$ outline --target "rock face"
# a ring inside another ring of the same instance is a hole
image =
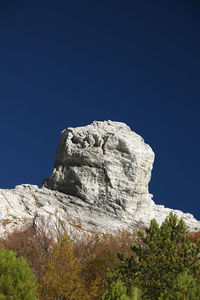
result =
[[[185,214],[181,211],[168,209],[163,206],[156,205],[148,191],[148,186],[151,176],[151,172],[154,159],[154,153],[141,137],[132,131],[125,123],[106,121],[104,122],[94,122],[89,126],[74,128],[68,128],[62,132],[60,141],[52,174],[44,180],[42,188],[31,185],[21,185],[12,190],[0,190],[0,214],[1,221],[0,234],[31,224],[38,226],[46,222],[47,229],[56,227],[60,221],[67,226],[82,225],[83,230],[102,232],[110,232],[120,229],[136,230],[139,226],[148,226],[152,218],[156,218],[160,225],[171,211],[184,219],[190,231],[200,230],[200,223],[190,214]]]
[[[126,124],[108,121],[109,122],[94,122],[90,125],[84,127],[72,128],[68,128],[62,132],[60,144],[57,149],[57,155],[52,175],[44,181],[43,186],[55,190],[77,197],[83,201],[95,206],[100,207],[112,213],[117,214],[122,210],[130,209],[135,210],[138,202],[145,202],[147,206],[152,203],[151,196],[148,192],[148,186],[151,176],[152,165],[154,160],[154,154],[152,150],[144,141],[141,137],[132,131]]]

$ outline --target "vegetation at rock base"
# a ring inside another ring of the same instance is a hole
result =
[[[131,290],[132,286],[136,286],[142,290],[142,299],[158,299],[164,291],[166,295],[170,293],[176,283],[177,291],[181,292],[182,290],[181,286],[174,280],[183,273],[185,277],[186,274],[191,275],[194,281],[199,281],[200,275],[200,240],[198,240],[196,244],[190,242],[188,238],[188,234],[185,223],[181,220],[178,220],[177,216],[171,213],[169,217],[167,217],[160,227],[155,220],[152,220],[149,228],[144,231],[139,231],[138,235],[140,239],[138,242],[131,245],[132,255],[124,258],[122,254],[119,255],[121,262],[113,275],[113,280],[121,279],[126,287],[128,292]]]
[[[70,233],[65,232],[59,235],[57,241],[53,240],[47,236],[45,232],[30,228],[22,232],[15,232],[9,235],[7,239],[0,239],[0,299],[12,300],[16,299],[65,300],[140,300],[144,299],[170,300],[174,299],[196,300],[200,299],[200,244],[199,233],[188,233],[184,222],[177,219],[176,215],[170,214],[160,227],[154,219],[149,227],[136,233],[132,233],[120,231],[115,234],[97,234],[89,235],[81,233],[80,235],[74,236]],[[23,296],[23,289],[30,293],[28,297]],[[17,284],[21,287],[21,295],[17,294],[19,290]],[[10,259],[13,263],[4,263]],[[12,278],[3,281],[3,278]],[[21,279],[23,284],[19,284]],[[2,284],[7,284],[7,288]],[[38,286],[35,279],[37,278]]]
[[[92,298],[91,297],[95,298],[96,294],[97,286],[95,280],[87,291],[87,289],[84,278],[78,275],[82,272],[82,266],[79,258],[75,257],[74,250],[73,246],[71,241],[67,235],[63,235],[55,244],[50,255],[48,257],[46,264],[43,269],[43,277],[42,282],[40,286],[40,292],[43,299],[51,300],[56,299],[60,299],[79,300],[83,299],[87,300]]]
[[[200,300],[200,288],[199,284],[190,273],[187,269],[185,271],[179,274],[174,280],[172,284],[172,286],[170,290],[166,290],[160,295],[159,300],[171,300],[175,299],[180,300],[193,299]]]
[[[0,300],[12,300],[16,299],[27,300],[36,300],[38,299],[35,294],[37,286],[35,277],[32,273],[32,271],[23,257],[17,258],[15,252],[7,250],[3,248],[0,248]]]
[[[121,252],[128,256],[131,252],[130,245],[136,235],[128,232],[118,232],[114,235],[110,234],[99,234],[90,235],[82,233],[72,238],[66,232],[59,236],[57,243],[48,237],[45,232],[36,230],[34,228],[30,228],[22,232],[15,232],[9,235],[7,239],[0,240],[0,246],[15,251],[19,257],[25,257],[32,269],[33,273],[37,276],[39,285],[37,291],[37,295],[39,299],[57,299],[61,300],[68,299],[73,299],[73,295],[78,293],[73,290],[78,290],[80,294],[85,296],[76,299],[100,299],[106,288],[106,277],[107,269],[114,271],[116,262],[118,261],[117,252]],[[63,296],[64,291],[69,284],[64,280],[71,275],[71,285],[73,288],[67,297]],[[54,298],[48,295],[54,292]]]
[[[109,285],[109,287],[103,295],[102,298],[102,300],[139,300],[143,298],[141,298],[142,292],[136,287],[132,287],[128,293],[128,291],[123,281],[118,278],[114,281],[112,281]]]

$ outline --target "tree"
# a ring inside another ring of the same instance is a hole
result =
[[[74,253],[74,249],[72,243],[70,239],[67,235],[63,235],[55,244],[52,251],[49,256],[47,263],[44,267],[43,272],[43,279],[40,288],[40,294],[42,299],[55,300],[57,299],[62,300],[87,300],[94,299],[96,288],[95,283],[91,286],[89,291],[87,290],[84,279],[82,279],[80,275],[82,267],[79,258],[75,257]]]
[[[158,299],[160,295],[163,291],[172,289],[172,287],[177,276],[187,270],[194,279],[197,280],[199,276],[199,264],[200,242],[199,240],[195,245],[187,239],[188,233],[186,226],[183,220],[178,220],[177,216],[171,213],[165,220],[160,227],[157,223],[155,219],[151,221],[150,227],[144,231],[139,231],[138,235],[140,238],[140,243],[134,244],[131,246],[132,254],[130,257],[125,258],[120,254],[121,263],[118,269],[118,271],[128,290],[133,286],[138,286],[143,292],[143,299]]]
[[[3,248],[0,248],[0,300],[12,300],[16,299],[25,300],[36,300],[38,299],[35,294],[37,286],[35,277],[32,272],[28,264],[24,258],[17,258],[15,252],[7,250]]]
[[[198,283],[190,273],[186,270],[184,272],[180,273],[174,281],[170,290],[166,290],[160,295],[159,300],[175,300],[173,299],[180,300],[189,300],[187,299],[194,300],[200,300],[200,287]]]
[[[125,284],[121,278],[120,274],[117,276],[108,270],[107,274],[106,283],[108,288],[105,292],[102,297],[102,300],[138,300],[142,299],[142,294],[141,290],[136,287],[132,286],[132,287],[128,289]]]
[[[127,255],[131,253],[130,248],[130,243],[134,238],[134,234],[126,231],[119,231],[114,234],[94,234],[89,236],[87,241],[81,240],[79,244],[78,242],[75,247],[75,252],[81,260],[83,275],[89,287],[94,280],[98,283],[98,292],[97,299],[99,299],[106,290],[106,282],[105,280],[108,268],[109,268],[112,273],[115,269],[116,264],[119,260],[117,256],[117,252],[122,252]]]
[[[108,290],[103,294],[102,299],[103,300],[124,300],[124,299],[126,296],[127,289],[124,284],[120,279],[117,279],[117,280],[111,283]]]
[[[130,290],[129,295],[126,287],[124,283],[119,279],[117,279],[117,280],[111,283],[107,291],[103,294],[102,299],[103,300],[138,300],[142,299],[141,297],[142,293],[141,292],[138,288],[134,287]]]
[[[45,265],[49,250],[50,250],[53,244],[53,240],[49,237],[47,235],[44,231],[36,229],[32,226],[22,231],[17,230],[13,232],[8,234],[6,238],[0,238],[0,247],[6,248],[6,249],[14,251],[18,257],[24,257],[28,263],[33,272],[37,277],[38,281],[40,281],[42,274],[42,266]]]

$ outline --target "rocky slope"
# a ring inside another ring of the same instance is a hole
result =
[[[148,226],[151,219],[155,217],[160,225],[167,215],[172,211],[184,219],[190,231],[200,230],[200,223],[191,214],[187,214],[177,210],[172,210],[163,206],[155,204],[148,189],[154,158],[154,153],[141,137],[135,133],[124,123],[108,121],[96,122],[84,127],[68,128],[62,132],[60,143],[57,149],[56,159],[52,173],[43,183],[42,188],[32,185],[20,185],[12,190],[0,189],[0,232],[1,236],[6,232],[25,227],[31,224],[53,229],[63,224],[67,227],[77,225],[88,231],[109,232],[119,229],[136,229],[141,226]]]

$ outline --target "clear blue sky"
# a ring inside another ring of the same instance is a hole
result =
[[[140,134],[153,149],[156,155],[150,188],[150,192],[154,194],[154,201],[158,204],[192,213],[200,220],[199,190],[200,182],[200,142],[199,138],[200,120],[200,1],[161,1],[147,0],[107,1],[25,0],[0,0],[0,7],[0,184],[0,188],[12,188],[18,184],[27,183],[41,185],[42,180],[50,174],[53,165],[61,131],[65,128],[89,124],[94,120],[110,120],[126,122],[135,132]]]

